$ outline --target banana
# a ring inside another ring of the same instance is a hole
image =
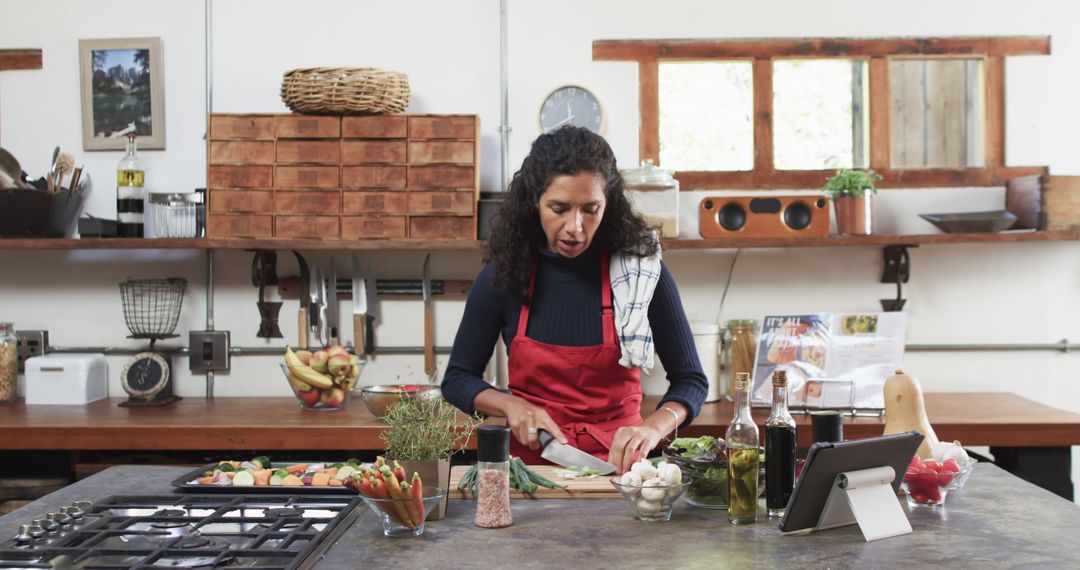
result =
[[[307,390],[297,387],[302,391],[310,390],[312,387],[325,388],[329,388],[334,385],[331,378],[318,372],[309,366],[303,364],[292,350],[287,346],[285,357],[285,362],[291,371],[290,378],[290,383],[294,378],[302,384],[307,386]]]
[[[307,392],[312,390],[312,386],[302,381],[293,374],[291,372],[287,377],[289,383],[299,391],[302,392]]]
[[[302,382],[308,384],[313,387],[322,388],[328,388],[333,387],[334,383],[331,377],[318,372],[308,366],[301,365],[301,366],[292,368],[292,373]]]

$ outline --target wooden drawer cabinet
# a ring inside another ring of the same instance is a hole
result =
[[[471,141],[409,141],[409,163],[414,164],[475,164],[476,143]]]
[[[391,138],[405,139],[408,134],[408,127],[407,116],[347,116],[342,119],[342,137],[347,138],[362,138],[366,139]]]
[[[270,191],[263,191],[255,190],[251,191],[239,190],[217,190],[210,195],[210,214],[235,212],[248,213],[274,213],[274,193]]]
[[[406,187],[406,168],[402,166],[344,166],[342,170],[342,188],[347,189],[375,189],[379,188],[402,189]]]
[[[231,214],[216,214],[207,216],[207,237],[212,238],[269,238],[273,236],[273,217],[269,215]]]
[[[397,164],[403,164],[407,161],[408,149],[406,141],[352,140],[345,140],[342,144],[342,162],[346,164],[380,163]]]
[[[337,239],[340,237],[339,220],[338,216],[290,215],[275,215],[274,220],[274,237],[283,238]]]
[[[341,118],[333,116],[296,115],[276,116],[274,123],[277,138],[298,138],[331,139],[339,138],[341,134]]]
[[[402,216],[342,216],[341,221],[341,238],[346,239],[406,239],[406,218]]]
[[[243,142],[221,141],[211,141],[209,145],[208,160],[209,164],[259,164],[272,165],[275,161],[274,141],[262,142]]]
[[[476,199],[478,195],[479,117],[466,115],[324,116],[288,114],[219,114],[209,116],[207,222],[209,237],[335,239],[408,239],[431,240],[475,238]]]
[[[208,185],[212,188],[273,188],[273,170],[271,166],[212,165],[208,167]]]
[[[211,115],[209,123],[209,139],[214,140],[274,140],[274,116],[259,116],[253,115],[249,116]]]
[[[339,167],[335,166],[277,166],[275,177],[275,187],[285,189],[336,189],[340,186],[339,173]]]
[[[468,215],[473,213],[476,203],[475,196],[471,191],[455,192],[423,192],[409,191],[408,196],[408,211],[413,214],[437,214]]]
[[[478,139],[478,119],[474,116],[409,116],[409,139],[465,139],[474,140]]]
[[[345,191],[343,195],[342,211],[346,214],[398,214],[405,215],[408,211],[409,194],[401,192],[389,192]]]

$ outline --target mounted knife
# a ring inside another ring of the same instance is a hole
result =
[[[544,429],[540,429],[537,435],[542,448],[541,457],[563,467],[572,468],[591,468],[596,469],[599,475],[606,475],[616,472],[615,466],[592,455],[567,444],[562,444]]]
[[[327,321],[326,325],[328,336],[329,345],[339,345],[339,305],[337,291],[337,278],[336,267],[332,258],[331,260],[329,282],[326,289],[327,299],[327,310],[326,308]]]
[[[353,309],[353,325],[355,350],[361,359],[366,359],[370,352],[370,345],[373,344],[372,316],[368,314],[368,294],[366,277],[361,267],[361,262],[359,254],[353,252],[352,259],[352,287]]]
[[[311,302],[310,291],[310,275],[309,268],[305,260],[297,251],[292,250],[298,262],[300,271],[299,298],[300,307],[298,315],[298,345],[300,349],[306,350],[308,347],[309,314]]]
[[[374,324],[381,317],[380,312],[377,287],[377,282],[372,264],[368,261],[366,272],[364,276],[364,281],[367,297],[367,303],[369,319],[369,333],[365,338],[365,352],[369,355],[374,355],[376,348]]]
[[[313,335],[320,345],[326,346],[323,328],[325,321],[325,312],[326,284],[321,271],[317,264],[313,268],[312,295],[313,298],[310,318]]]
[[[436,372],[435,366],[434,343],[434,331],[432,297],[430,273],[430,253],[425,256],[422,274],[422,293],[424,305],[424,370],[426,375],[429,380],[433,380]]]

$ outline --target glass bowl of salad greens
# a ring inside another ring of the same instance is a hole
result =
[[[709,435],[695,438],[678,438],[662,451],[663,458],[681,468],[684,479],[690,482],[684,495],[686,502],[695,507],[714,509],[726,509],[728,505],[728,494],[726,445],[722,440]]]

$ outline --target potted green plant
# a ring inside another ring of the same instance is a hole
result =
[[[873,206],[872,198],[876,191],[875,182],[882,178],[872,170],[841,169],[826,181],[822,189],[828,194],[834,205],[837,231],[840,235],[868,235],[872,233]]]
[[[384,443],[387,457],[397,461],[403,466],[407,474],[419,473],[424,483],[448,489],[450,481],[450,457],[464,449],[475,429],[482,421],[478,415],[469,416],[461,413],[442,398],[420,398],[412,397],[403,399],[389,408],[381,419],[390,426],[380,436]],[[444,517],[447,502],[445,497],[441,504],[428,516],[428,520],[436,520]]]

